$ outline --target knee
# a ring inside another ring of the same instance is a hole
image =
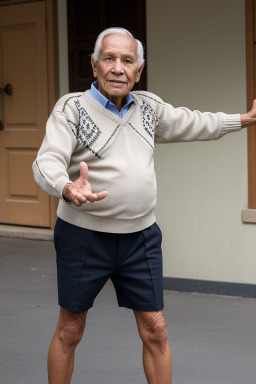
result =
[[[71,320],[60,323],[58,331],[59,338],[62,348],[64,352],[68,352],[70,350],[75,348],[81,340],[84,332],[85,324],[78,319],[74,319],[76,320]]]
[[[168,340],[168,335],[166,323],[163,316],[162,312],[158,312],[160,313],[153,314],[150,319],[145,322],[143,322],[143,331],[141,332],[141,336],[144,343],[149,346],[156,345],[158,346],[161,352],[164,352],[166,348]]]

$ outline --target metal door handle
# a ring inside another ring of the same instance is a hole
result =
[[[12,95],[13,92],[12,85],[8,83],[9,84],[6,84],[4,88],[1,88],[0,86],[0,91],[2,91],[6,94],[8,95]]]
[[[0,92],[2,93],[0,103],[0,130],[3,130],[4,127],[3,126],[3,94],[4,93],[7,95],[12,95],[13,92],[12,85],[8,83],[2,89],[0,86]]]

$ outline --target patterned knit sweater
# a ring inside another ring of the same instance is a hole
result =
[[[236,131],[241,129],[240,115],[229,115],[222,113],[202,113],[198,111],[191,111],[185,108],[175,108],[152,93],[139,91],[130,93],[134,100],[125,116],[122,118],[103,107],[92,98],[88,90],[83,93],[74,93],[63,96],[57,103],[47,123],[46,134],[33,166],[35,180],[46,193],[60,198],[57,214],[62,219],[77,226],[98,231],[117,233],[124,233],[135,232],[146,228],[155,222],[154,210],[156,203],[156,182],[154,166],[154,142],[159,143],[218,139],[228,132]],[[93,203],[87,202],[80,207],[64,201],[62,197],[62,191],[65,184],[75,181],[79,176],[79,165],[81,161],[87,162],[89,170],[89,179],[93,192],[108,191],[108,196],[101,201]]]

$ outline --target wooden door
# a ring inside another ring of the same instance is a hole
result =
[[[32,171],[32,164],[43,139],[48,112],[47,60],[45,1],[38,1],[29,3],[6,6],[0,6],[0,117],[1,122],[0,135],[0,223],[48,227],[50,226],[50,199],[34,182]],[[12,92],[4,89],[7,84],[11,84]]]

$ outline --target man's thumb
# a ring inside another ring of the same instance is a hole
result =
[[[81,162],[80,165],[80,178],[85,182],[89,181],[88,180],[88,167],[86,163],[85,162]]]

